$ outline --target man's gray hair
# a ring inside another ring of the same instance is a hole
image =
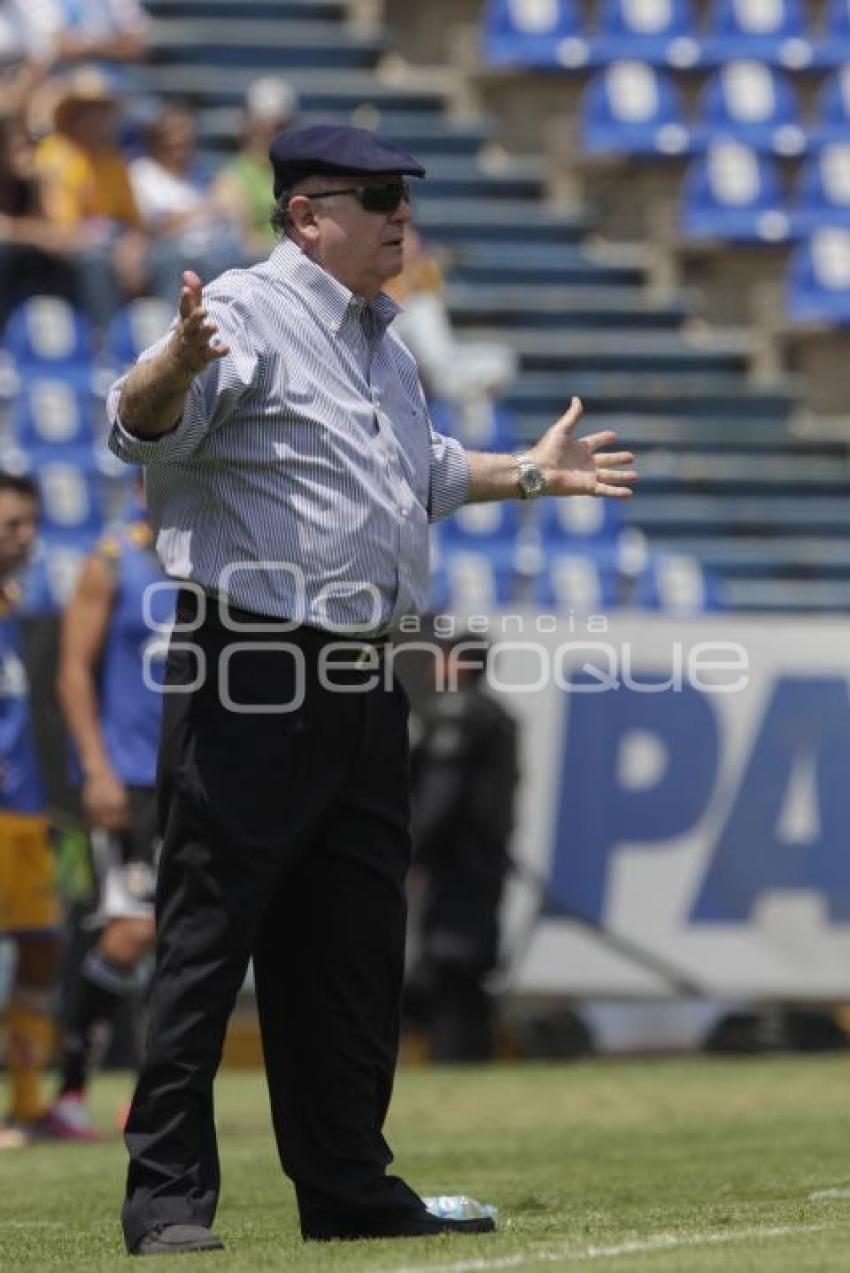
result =
[[[285,237],[293,227],[293,220],[288,204],[288,197],[284,196],[281,200],[277,201],[272,207],[270,215],[270,224],[277,237]]]

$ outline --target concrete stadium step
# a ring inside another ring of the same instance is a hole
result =
[[[441,112],[381,112],[369,107],[355,107],[347,122],[377,129],[401,146],[422,157],[427,166],[427,157],[433,153],[443,156],[464,155],[471,162],[490,137],[491,127],[486,120],[461,124],[454,123]],[[234,150],[238,146],[242,120],[242,108],[225,106],[202,109],[197,116],[198,135],[202,146],[222,151]],[[298,124],[306,126],[322,123],[340,123],[339,113],[330,111],[301,111]]]
[[[638,330],[610,327],[595,331],[573,330],[563,327],[559,330],[529,330],[513,326],[480,328],[472,326],[464,329],[464,336],[471,340],[501,341],[510,345],[520,356],[522,368],[529,373],[562,369],[569,372],[588,373],[610,371],[617,374],[634,374],[669,373],[677,376],[699,372],[706,378],[746,372],[747,356],[738,349],[706,348],[690,344],[675,330]]]
[[[780,613],[797,612],[808,615],[813,612],[842,613],[850,609],[850,581],[814,580],[800,580],[794,581],[774,579],[742,579],[738,580],[723,580],[721,588],[722,602],[728,608],[741,612],[766,613]]]
[[[592,432],[612,428],[616,430],[623,445],[639,451],[643,468],[643,457],[651,455],[654,447],[679,453],[720,452],[735,456],[735,462],[741,464],[742,453],[754,452],[753,459],[759,462],[762,453],[826,456],[833,455],[842,460],[847,458],[847,446],[835,441],[828,442],[808,435],[798,436],[790,432],[785,421],[736,417],[710,418],[622,414],[609,418],[587,403],[587,412],[582,425],[582,432]],[[553,421],[552,415],[526,413],[518,420],[520,441],[536,440]]]
[[[333,70],[326,68],[287,68],[285,77],[297,92],[303,110],[335,112],[346,119],[352,112],[368,108],[383,112],[439,112],[444,110],[447,101],[443,92],[429,88],[402,88],[381,83],[373,74],[359,70]],[[234,66],[210,67],[149,64],[125,68],[124,74],[128,88],[140,94],[187,99],[201,106],[238,105],[243,102],[246,89],[259,73],[256,66]]]
[[[413,185],[415,206],[424,200],[431,201],[444,198],[462,198],[481,201],[490,207],[493,200],[529,201],[534,206],[541,198],[543,191],[543,177],[540,164],[535,160],[516,160],[502,172],[496,173],[486,171],[467,157],[435,154],[427,164],[427,180]]]
[[[450,278],[459,285],[521,286],[528,296],[528,288],[534,288],[534,299],[540,286],[561,284],[621,287],[641,287],[645,281],[645,270],[641,267],[600,262],[582,246],[519,243],[513,244],[507,256],[501,246],[478,242],[468,242],[452,246]]]
[[[771,576],[792,577],[818,575],[850,579],[850,540],[815,537],[783,537],[776,539],[745,537],[730,540],[705,537],[668,539],[655,534],[651,543],[655,551],[684,553],[699,558],[704,566],[725,576]]]
[[[713,534],[730,537],[749,534],[788,536],[810,532],[839,537],[850,535],[850,501],[845,497],[798,496],[794,497],[721,495],[656,495],[642,494],[641,498],[623,503],[624,519],[651,534],[686,535]]]
[[[145,0],[145,8],[154,18],[217,19],[230,17],[251,20],[304,21],[334,24],[346,22],[347,6],[344,0]]]
[[[820,495],[842,494],[850,496],[850,459],[822,458],[818,456],[803,456],[791,457],[762,455],[743,465],[740,457],[699,455],[665,455],[660,451],[644,455],[641,464],[641,490],[660,492],[668,488],[674,493],[685,488],[716,486],[726,492],[744,493],[746,489],[756,494],[765,489],[778,489],[785,493],[810,491],[814,487]]]
[[[583,213],[558,214],[532,203],[503,200],[489,203],[481,200],[443,199],[418,199],[415,214],[415,223],[430,243],[452,243],[474,239],[502,244],[511,252],[516,242],[525,243],[530,238],[551,244],[576,243],[586,234],[588,219]]]
[[[236,60],[240,65],[286,72],[291,68],[372,68],[386,48],[382,37],[314,22],[251,21],[229,17],[223,18],[184,20],[154,20],[149,43],[151,61],[155,63],[174,63],[229,67]]]
[[[541,283],[533,288],[487,284],[465,285],[451,284],[448,289],[448,299],[454,322],[463,327],[478,324],[504,324],[513,329],[532,328],[619,327],[678,330],[686,313],[681,306],[657,304],[646,299],[640,288],[576,287]]]
[[[623,375],[613,372],[600,374],[570,373],[522,374],[508,390],[505,399],[506,405],[517,414],[548,415],[553,420],[562,413],[574,393],[582,398],[590,420],[608,414],[675,416],[680,418],[717,417],[727,412],[738,419],[744,414],[760,420],[771,419],[780,428],[791,412],[795,399],[793,385],[772,390],[756,388],[737,377],[707,377],[702,373]]]

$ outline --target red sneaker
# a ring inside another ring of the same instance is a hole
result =
[[[89,1142],[97,1142],[104,1139],[91,1122],[83,1092],[66,1092],[59,1097],[45,1116],[39,1128],[40,1134],[48,1139]]]

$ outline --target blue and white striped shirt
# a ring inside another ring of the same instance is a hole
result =
[[[433,431],[412,354],[388,328],[398,309],[384,293],[367,305],[285,238],[266,261],[250,269],[229,271],[204,288],[204,303],[230,353],[209,365],[191,384],[179,425],[157,439],[143,440],[125,431],[117,415],[123,377],[109,393],[110,447],[122,460],[145,464],[148,502],[161,562],[169,576],[189,580],[249,611],[333,630],[384,631],[427,608],[429,592],[428,523],[453,513],[468,498],[469,467],[461,445]],[[151,357],[169,338],[165,337],[140,357]]]

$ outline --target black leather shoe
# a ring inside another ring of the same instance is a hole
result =
[[[157,1227],[145,1234],[131,1253],[133,1256],[188,1253],[223,1250],[225,1245],[211,1230],[200,1225],[186,1224],[168,1224]]]
[[[397,1213],[382,1219],[374,1216],[345,1220],[339,1216],[316,1217],[302,1222],[302,1235],[305,1241],[315,1241],[427,1237],[446,1233],[469,1234],[481,1234],[493,1232],[495,1228],[494,1220],[488,1216],[472,1219],[454,1220],[436,1217],[426,1211],[422,1213],[415,1212],[407,1215]]]

